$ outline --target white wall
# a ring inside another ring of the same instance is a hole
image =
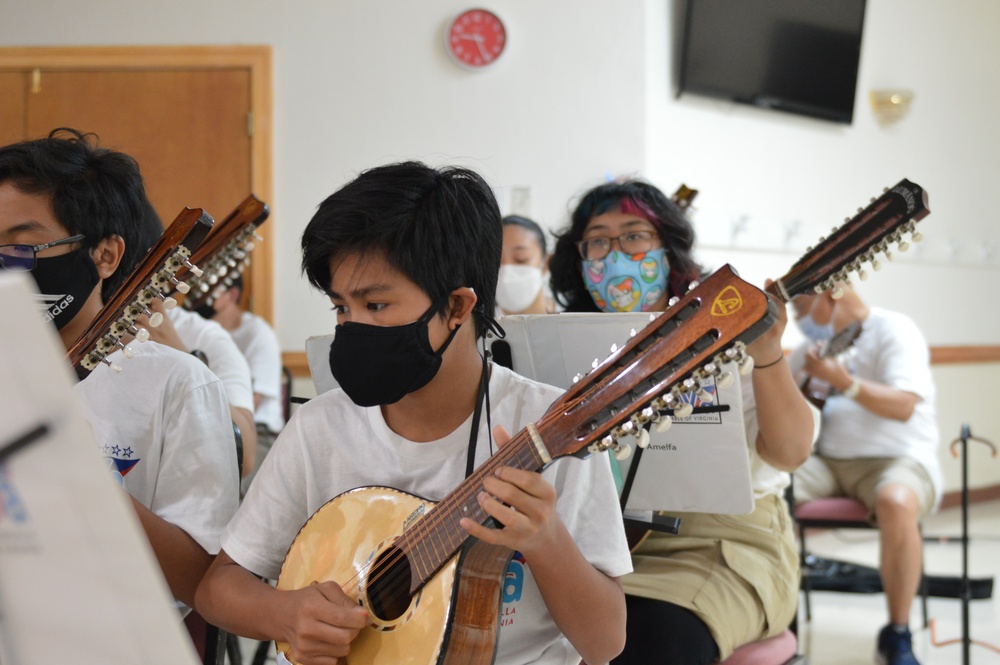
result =
[[[681,181],[700,190],[695,218],[700,234],[699,258],[709,267],[731,262],[754,284],[783,273],[803,248],[903,176],[927,188],[932,214],[920,224],[927,238],[920,254],[882,271],[860,289],[866,300],[906,311],[918,321],[932,344],[996,344],[999,315],[993,301],[1000,285],[1000,257],[981,258],[1000,238],[993,222],[993,192],[1000,177],[1000,133],[994,123],[1000,97],[995,71],[1000,45],[989,32],[1000,23],[1000,4],[990,0],[868,0],[854,124],[845,126],[688,96],[675,99],[672,64],[677,0],[573,1],[494,0],[487,3],[508,24],[509,49],[489,71],[471,73],[455,67],[444,54],[444,32],[449,19],[471,4],[457,0],[297,0],[283,3],[272,0],[106,0],[81,4],[72,0],[1,1],[0,44],[7,46],[146,44],[270,44],[274,50],[274,197],[276,324],[285,350],[301,350],[306,336],[328,332],[335,323],[326,302],[299,277],[298,237],[319,201],[360,170],[389,161],[416,157],[432,164],[459,163],[478,168],[497,190],[503,210],[509,211],[510,187],[530,187],[532,216],[553,229],[565,224],[570,198],[609,175],[642,174],[671,192]],[[867,107],[867,90],[877,87],[906,87],[917,93],[910,115],[895,126],[879,128]],[[728,225],[745,214],[749,229],[732,243]],[[1000,417],[973,428],[986,437],[1000,434]],[[801,232],[785,244],[784,227],[791,220],[801,220]],[[949,372],[942,392],[968,388]],[[976,483],[997,482],[1000,474],[987,468]],[[992,364],[986,374],[995,381],[999,369]]]

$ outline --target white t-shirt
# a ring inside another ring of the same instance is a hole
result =
[[[128,360],[120,350],[109,358],[123,369],[118,374],[102,363],[74,388],[112,475],[140,503],[165,520],[183,529],[210,554],[218,553],[220,532],[238,508],[239,482],[235,441],[225,393],[219,379],[194,357],[151,341],[136,345],[136,356]]]
[[[254,411],[254,422],[264,424],[273,433],[279,433],[284,425],[284,419],[281,398],[282,361],[280,345],[275,332],[264,319],[249,312],[242,312],[239,327],[229,332],[250,366],[253,393],[261,395],[261,402]]]
[[[751,376],[740,376],[744,412],[743,414],[746,432],[753,492],[755,500],[768,495],[782,496],[786,487],[790,484],[791,478],[789,473],[773,467],[762,458],[757,451],[756,441],[759,430],[755,397]],[[809,407],[813,417],[812,442],[816,443],[821,427],[821,413],[810,403]]]
[[[923,334],[910,318],[900,313],[872,307],[862,324],[862,331],[852,347],[841,359],[848,372],[857,377],[918,395],[919,399],[910,418],[905,422],[876,415],[854,400],[835,393],[828,399],[823,410],[823,427],[817,447],[819,454],[826,457],[844,459],[875,457],[909,457],[920,463],[928,472],[940,496],[944,486],[938,456],[940,438],[935,411],[935,388],[929,362],[929,350]],[[805,347],[799,347],[792,356],[792,368],[801,369]]]
[[[207,356],[209,369],[222,381],[230,405],[254,412],[254,402],[250,368],[229,332],[218,323],[204,318],[198,314],[176,306],[168,313],[179,336],[189,350],[200,350]]]
[[[342,390],[336,389],[321,395],[299,408],[279,436],[232,522],[225,529],[221,546],[239,564],[263,578],[276,579],[288,548],[303,523],[330,499],[355,487],[375,485],[392,487],[438,502],[464,479],[472,417],[445,438],[431,442],[408,442],[388,428],[378,407],[365,408],[354,405]],[[586,459],[558,459],[542,475],[557,489],[557,512],[585,557],[598,569],[612,577],[624,576],[632,568],[608,457],[602,454]],[[508,579],[522,582],[505,584],[503,616],[496,664],[533,663],[578,665],[580,657],[552,621],[524,558],[516,554],[508,569]],[[526,379],[494,363],[490,383],[491,421],[514,434],[540,418],[562,390]],[[485,413],[481,418],[476,455],[476,467],[491,455]]]

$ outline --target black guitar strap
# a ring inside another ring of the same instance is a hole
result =
[[[489,394],[489,374],[486,353],[483,357],[481,378],[479,385],[473,417],[467,456],[466,479],[474,472],[475,460],[475,454],[478,437],[478,433],[483,404],[485,401],[489,440],[491,456],[493,452]]]

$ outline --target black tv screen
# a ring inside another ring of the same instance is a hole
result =
[[[865,6],[865,0],[688,0],[681,55],[679,93],[696,93],[848,124],[852,122]]]

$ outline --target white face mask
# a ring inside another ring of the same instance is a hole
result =
[[[511,264],[505,264],[500,267],[496,296],[497,304],[507,313],[515,313],[527,309],[536,299],[543,286],[543,273],[540,267]]]

